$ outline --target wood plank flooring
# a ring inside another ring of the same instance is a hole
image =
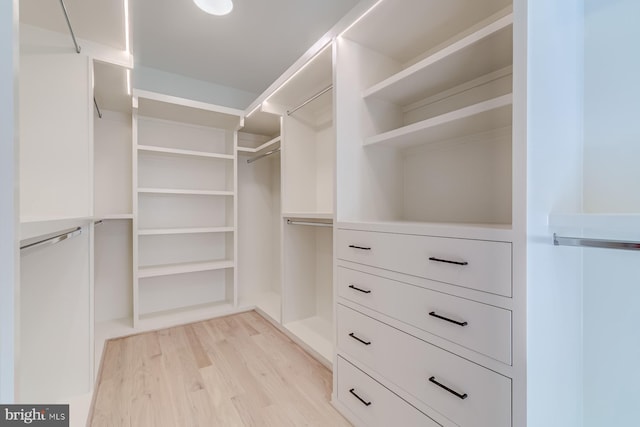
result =
[[[113,340],[107,342],[92,411],[88,424],[93,427],[219,426],[223,427],[246,426],[300,426],[337,427],[350,425],[329,403],[332,384],[332,373],[254,311]]]

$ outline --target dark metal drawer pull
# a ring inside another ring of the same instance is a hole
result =
[[[352,248],[362,250],[371,250],[371,247],[366,247],[354,245],[349,245],[349,248]]]
[[[434,257],[430,257],[429,260],[439,262],[453,264],[457,265],[464,266],[468,265],[468,262],[464,261],[460,262],[461,261],[454,261],[442,259]]]
[[[355,389],[353,388],[348,391],[353,395],[361,402],[366,406],[370,406],[372,402],[370,401],[368,402],[363,399],[354,391]]]
[[[369,342],[365,341],[360,338],[356,336],[355,335],[354,333],[350,333],[349,336],[365,345],[369,345],[371,344],[370,340]]]
[[[469,323],[465,321],[461,322],[460,322],[453,320],[437,314],[433,311],[429,313],[430,316],[435,317],[442,320],[461,326],[465,326]]]
[[[449,392],[453,394],[457,397],[461,399],[465,399],[469,396],[466,393],[462,394],[458,393],[450,388],[442,384],[436,380],[434,376],[429,377],[429,381],[444,389]]]
[[[371,290],[365,290],[357,287],[351,284],[350,286],[349,284],[349,288],[353,289],[360,292],[368,294],[372,292]]]

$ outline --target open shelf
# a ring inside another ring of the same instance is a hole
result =
[[[183,156],[201,157],[233,160],[235,158],[233,155],[225,154],[212,153],[200,151],[192,150],[178,149],[161,147],[146,145],[138,145],[137,147],[139,151],[143,151]]]
[[[221,191],[199,190],[177,189],[155,188],[139,188],[137,193],[158,194],[190,195],[218,196],[233,196],[235,192],[231,191]]]
[[[280,143],[282,137],[278,136],[266,142],[255,148],[245,147],[238,147],[238,152],[253,153],[258,153],[264,150],[271,148],[276,148]]]
[[[283,218],[311,219],[315,219],[332,220],[333,218],[333,212],[283,212],[282,215]]]
[[[512,94],[505,95],[438,116],[367,138],[363,141],[365,146],[380,146],[401,148],[421,144],[425,144],[463,137],[509,126],[512,122]]]
[[[449,45],[433,54],[364,91],[363,97],[380,99],[400,105],[407,105],[485,75],[512,65],[512,36],[513,14],[508,15],[495,20],[469,35]]]
[[[183,227],[181,228],[164,228],[142,229],[138,229],[138,235],[160,235],[183,234],[217,233],[233,232],[235,230],[234,227]]]
[[[138,274],[138,278],[145,278],[180,274],[196,272],[208,271],[226,269],[234,267],[234,262],[230,260],[223,260],[221,261],[198,262],[188,263],[183,263],[162,265],[142,267],[139,267]]]
[[[323,358],[326,365],[331,366],[334,354],[333,337],[333,323],[319,316],[314,316],[307,318],[290,322],[284,325],[286,329],[302,341],[310,350]]]

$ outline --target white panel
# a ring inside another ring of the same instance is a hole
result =
[[[132,208],[131,180],[132,176],[132,158],[131,147],[132,139],[131,116],[104,110],[102,120],[94,116],[94,167],[95,181],[94,186],[95,196],[95,216],[102,216],[112,214],[131,214]]]
[[[90,132],[92,116],[89,101],[91,97],[89,91],[90,85],[89,62],[87,56],[70,53],[25,53],[21,56],[20,71],[20,116],[21,214],[22,218],[60,216],[75,217],[91,215],[92,206],[91,193],[92,173],[90,157],[92,136]]]
[[[335,129],[331,126],[318,131],[316,138],[316,175],[315,179],[316,183],[316,212],[334,212],[333,204],[334,200],[335,176],[335,156],[336,154]]]
[[[436,147],[419,147],[404,152],[404,200],[403,219],[411,221],[511,224],[512,199],[511,128],[500,131],[440,144]]]
[[[0,167],[0,233],[3,237],[0,241],[0,401],[10,403],[14,401],[14,390],[16,339],[19,335],[16,330],[15,316],[19,313],[14,303],[19,280],[18,229],[19,219],[18,192],[17,188],[18,178],[18,83],[17,79],[18,61],[18,0],[0,2],[0,94]]]
[[[284,267],[283,288],[283,323],[314,316],[316,312],[316,241],[315,237],[316,227],[308,226],[285,225],[284,232],[284,258],[283,263]]]
[[[208,303],[224,301],[229,297],[225,295],[226,279],[225,269],[224,270],[209,271],[140,279],[139,292],[141,315],[176,309]]]
[[[90,351],[92,344],[90,340],[90,250],[89,231],[85,226],[80,235],[53,245],[21,251],[21,283],[20,328],[21,340],[19,398],[21,402],[56,402],[68,397],[90,392]]]
[[[284,117],[283,124],[283,145],[282,162],[283,174],[283,210],[291,212],[316,212],[316,206],[316,135],[314,129],[293,117]]]
[[[316,305],[316,312],[318,316],[332,323],[333,316],[333,256],[333,229],[330,227],[315,227],[316,255],[316,287],[315,291]]]
[[[117,319],[132,318],[132,238],[131,221],[127,220],[106,220],[95,227],[94,272],[95,323]]]
[[[528,7],[528,83],[527,130],[526,221],[527,233],[526,261],[527,341],[515,350],[526,347],[527,383],[527,426],[544,426],[553,420],[553,425],[567,427],[582,427],[582,295],[580,251],[575,248],[556,248],[552,246],[546,220],[549,212],[572,212],[581,209],[582,127],[582,24],[583,18],[582,1],[535,0],[521,3],[522,8]],[[524,192],[524,181],[516,181],[515,192]],[[519,74],[514,69],[514,80]]]

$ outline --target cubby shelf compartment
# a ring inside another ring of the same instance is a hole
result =
[[[198,262],[188,263],[169,264],[154,266],[140,267],[138,271],[138,278],[145,278],[180,274],[196,272],[208,271],[226,269],[234,267],[234,262],[230,260],[223,260],[219,261]]]
[[[421,144],[425,144],[467,136],[505,127],[510,126],[512,122],[512,95],[508,94],[425,120],[364,139],[364,146],[376,146],[395,147],[399,148]]]
[[[277,148],[281,140],[281,136],[278,136],[266,142],[255,148],[246,147],[242,147],[238,146],[238,152],[251,153],[256,153],[260,152],[269,148]]]
[[[451,44],[413,65],[378,83],[363,92],[363,99],[373,98],[384,100],[399,105],[407,105],[457,86],[487,74],[494,72],[512,65],[512,35],[513,17],[511,13],[491,22],[487,25]]]
[[[233,155],[213,153],[191,150],[168,148],[154,146],[144,145],[138,145],[137,147],[139,151],[142,151],[158,153],[181,156],[199,157],[210,158],[223,159],[234,160],[235,157]]]
[[[187,195],[192,195],[215,196],[233,196],[235,192],[231,191],[221,191],[199,190],[177,189],[153,188],[139,188],[137,193],[158,194],[164,194]]]
[[[184,234],[216,233],[221,233],[232,232],[235,230],[234,227],[185,227],[181,228],[168,228],[138,229],[138,235],[142,236],[147,235],[161,235]]]

